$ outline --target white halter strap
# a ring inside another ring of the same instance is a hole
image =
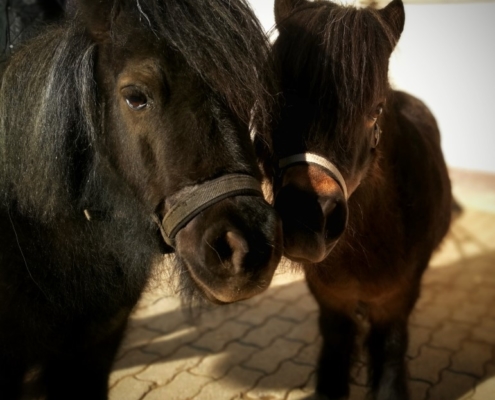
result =
[[[333,178],[337,181],[343,191],[346,201],[348,198],[348,193],[346,184],[344,179],[342,175],[336,166],[325,158],[320,156],[313,153],[300,153],[281,159],[279,162],[279,168],[282,169],[287,168],[295,164],[314,164],[319,166],[326,170],[329,174]]]

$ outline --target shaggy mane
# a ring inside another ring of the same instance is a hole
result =
[[[87,177],[93,155],[90,149],[94,145],[99,111],[93,74],[95,46],[83,32],[75,26],[53,28],[29,42],[10,59],[3,74],[0,89],[0,192],[4,199],[16,202],[18,207],[26,214],[48,219],[57,214],[67,216],[72,213],[83,188],[83,178]]]
[[[383,54],[394,47],[396,39],[377,11],[371,8],[357,9],[351,6],[342,6],[326,1],[317,1],[300,6],[289,18],[279,24],[278,29],[285,32],[282,40],[280,36],[274,46],[275,59],[279,60],[282,72],[282,86],[288,94],[294,93],[314,105],[323,105],[327,111],[329,106],[338,113],[340,122],[347,121],[354,121],[355,117],[370,111],[366,109],[378,98],[386,95],[388,88],[387,84],[388,63],[381,61],[387,58]],[[376,35],[377,30],[381,35]]]

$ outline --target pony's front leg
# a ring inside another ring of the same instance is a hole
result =
[[[317,375],[317,384],[316,389],[317,395],[317,399],[326,400],[340,400],[347,399],[349,395],[349,384],[351,363],[357,329],[354,321],[346,315],[337,311],[332,310],[320,306],[319,325],[321,336],[322,334],[323,343],[318,364]]]
[[[405,358],[408,344],[407,318],[396,318],[398,319],[384,323],[372,323],[368,341],[368,347],[370,358],[370,380],[373,400],[409,400],[409,394],[407,384],[407,370]]]
[[[108,397],[108,380],[117,351],[121,342],[126,325],[126,323],[124,323],[110,335],[103,340],[90,346],[81,345],[77,351],[63,357],[58,357],[51,360],[44,366],[44,370],[42,378],[46,388],[47,400],[106,400]],[[86,338],[80,338],[83,344]]]

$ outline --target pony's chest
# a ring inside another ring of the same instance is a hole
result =
[[[349,314],[366,314],[368,309],[376,309],[387,308],[392,304],[400,301],[411,286],[411,278],[406,274],[401,274],[396,271],[375,269],[369,266],[356,269],[350,264],[327,265],[327,266],[310,271],[311,266],[306,268],[306,275],[311,290],[319,302],[332,308],[342,310]]]

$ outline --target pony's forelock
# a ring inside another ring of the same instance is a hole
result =
[[[359,116],[369,112],[368,108],[378,99],[385,96],[388,90],[388,58],[397,41],[391,29],[381,18],[378,11],[372,8],[358,9],[351,6],[340,6],[324,1],[318,1],[301,7],[290,17],[281,23],[280,29],[289,33],[280,37],[275,44],[275,56],[283,66],[283,86],[316,105],[321,104],[332,107],[338,114],[342,123],[352,122]]]
[[[204,81],[211,89],[225,99],[229,107],[246,123],[253,122],[256,129],[263,129],[270,121],[273,102],[271,96],[273,92],[273,81],[269,65],[270,45],[257,18],[245,0],[232,1],[226,0],[136,0],[126,7],[133,8],[135,16],[142,27],[181,55],[183,59]]]

